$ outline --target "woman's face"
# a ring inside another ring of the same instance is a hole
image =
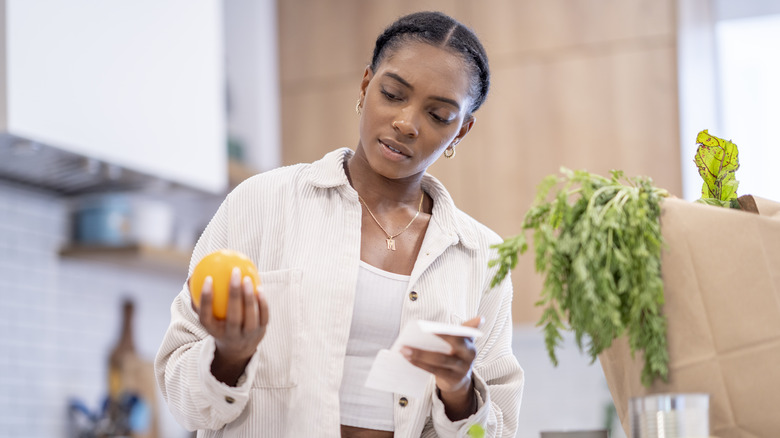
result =
[[[469,94],[470,79],[468,66],[460,56],[448,50],[439,48],[423,42],[408,42],[386,55],[375,71],[367,68],[361,85],[362,113],[360,124],[360,144],[372,169],[384,177],[398,179],[420,174],[438,159],[447,147],[459,141],[471,128],[474,119],[467,114],[472,100]]]

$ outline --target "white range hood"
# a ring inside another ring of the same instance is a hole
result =
[[[222,3],[218,0],[112,0],[107,2],[90,0],[0,0],[2,31],[0,35],[0,177],[35,184],[64,193],[76,193],[114,188],[133,188],[165,181],[211,193],[221,193],[227,186],[227,161],[225,123],[225,92],[222,23]]]
[[[166,189],[179,186],[172,181],[65,150],[6,134],[0,134],[0,178],[37,187],[65,195],[74,195],[95,192],[157,189],[162,188]]]

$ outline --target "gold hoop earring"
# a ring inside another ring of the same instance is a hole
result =
[[[358,115],[361,115],[361,99],[359,98],[357,98],[357,102],[355,108],[355,110]]]
[[[397,122],[395,121],[392,122],[392,127],[396,129],[398,129],[398,127],[396,125]]]
[[[445,158],[450,159],[454,157],[456,153],[456,152],[453,146],[449,146],[449,147],[445,149],[444,154]]]

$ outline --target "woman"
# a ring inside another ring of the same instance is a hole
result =
[[[172,304],[172,321],[156,359],[157,380],[174,416],[188,429],[200,430],[199,436],[371,437],[464,436],[477,423],[491,436],[515,436],[524,376],[511,350],[511,284],[508,279],[494,288],[489,285],[494,271],[487,268],[499,236],[457,209],[444,187],[425,170],[442,155],[453,157],[457,143],[474,127],[474,113],[484,101],[489,87],[489,69],[484,49],[471,31],[445,14],[424,12],[401,17],[378,37],[371,64],[365,68],[356,109],[360,118],[360,139],[354,152],[346,148],[333,151],[315,163],[285,167],[252,177],[229,194],[197,243],[190,268],[210,252],[226,247],[245,253],[257,264],[263,284],[256,299],[250,282],[233,276],[227,318],[220,321],[212,317],[210,285],[205,285],[199,310],[193,309],[187,284]],[[453,348],[449,355],[404,347],[403,354],[413,364],[432,373],[425,397],[416,398],[368,389],[363,385],[376,352],[391,345],[402,325],[415,319],[479,326],[484,335],[476,340],[464,337],[443,337]]]

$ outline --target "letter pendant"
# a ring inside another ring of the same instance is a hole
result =
[[[387,240],[386,238],[387,248],[388,250],[392,250],[394,251],[396,250],[395,241],[393,238],[388,238]]]

